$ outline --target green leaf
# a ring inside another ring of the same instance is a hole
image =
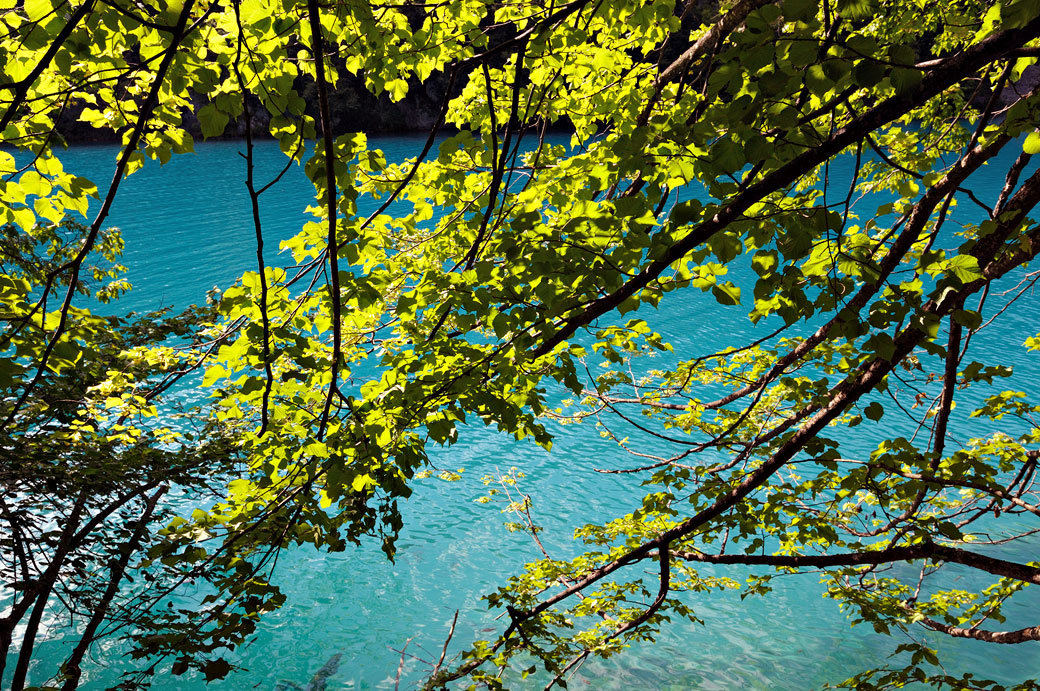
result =
[[[952,317],[955,321],[963,327],[969,329],[977,329],[982,323],[982,316],[979,312],[968,310],[955,310]]]
[[[981,278],[982,274],[979,268],[977,259],[973,256],[966,254],[958,254],[947,262],[946,270],[960,280],[965,283]]]
[[[853,69],[853,78],[858,86],[865,88],[870,88],[875,86],[884,78],[885,72],[885,68],[883,64],[869,59],[864,59],[857,62]]]
[[[1027,154],[1034,155],[1040,153],[1040,131],[1032,131],[1026,138],[1023,144],[1023,151]]]
[[[231,670],[231,665],[221,657],[217,659],[207,662],[203,669],[204,674],[207,682],[224,678]]]
[[[876,12],[876,8],[874,0],[838,0],[837,5],[837,10],[841,15],[850,19],[863,20],[871,17]]]
[[[229,116],[218,109],[212,102],[204,106],[198,111],[197,115],[204,138],[222,136],[229,122]]]
[[[740,288],[730,282],[723,282],[712,285],[712,293],[719,303],[725,305],[736,305],[740,304],[741,294]]]
[[[782,6],[784,16],[790,21],[807,21],[815,17],[819,6],[814,0],[785,0]]]
[[[51,0],[25,0],[24,7],[26,14],[31,21],[37,21],[41,19],[52,11],[53,7]]]

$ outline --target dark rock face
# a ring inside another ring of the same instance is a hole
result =
[[[367,91],[361,78],[346,73],[329,96],[333,132],[338,135],[347,132],[386,133],[430,130],[437,121],[447,86],[447,77],[441,73],[433,74],[424,84],[413,79],[409,81],[409,91],[405,98],[394,104],[385,92],[378,97]],[[301,95],[308,104],[308,114],[317,117],[316,87],[309,82],[301,91]]]
[[[983,111],[988,107],[992,108],[996,118],[1004,117],[1002,111],[1007,107],[1040,86],[1040,65],[1030,65],[1024,69],[1018,81],[1010,82],[1000,90],[992,104],[990,102],[993,97],[993,93],[991,89],[980,90],[972,95],[970,105],[978,111]]]
[[[330,93],[330,107],[334,135],[350,132],[381,133],[427,131],[436,123],[448,85],[448,76],[437,72],[423,83],[410,79],[408,94],[400,101],[394,104],[386,93],[376,96],[365,88],[364,79],[341,70],[341,78]],[[97,129],[79,119],[84,106],[75,104],[64,110],[57,121],[57,131],[68,143],[114,143],[120,141],[119,133],[104,129]],[[250,126],[254,137],[269,137],[270,115],[257,99],[253,98],[250,104]],[[185,109],[182,114],[184,128],[197,142],[203,138],[196,112],[207,102],[202,96],[194,96],[192,110]],[[307,104],[306,113],[317,118],[317,91],[313,81],[300,79],[295,87]],[[242,116],[230,123],[221,138],[239,138],[245,136],[246,124]]]
[[[1005,87],[1001,92],[999,99],[998,105],[1004,107],[1015,101],[1040,86],[1040,65],[1030,65],[1023,70],[1021,77],[1018,81]]]
[[[78,119],[84,107],[78,104],[71,104],[70,106],[62,110],[55,124],[55,130],[67,143],[110,143],[120,141],[118,134],[110,130],[95,128],[91,125]]]

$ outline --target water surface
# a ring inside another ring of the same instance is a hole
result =
[[[486,492],[480,477],[517,466],[528,476],[523,490],[533,495],[536,521],[546,528],[543,539],[554,557],[567,557],[578,550],[570,538],[575,527],[632,511],[641,496],[631,477],[594,473],[593,468],[638,465],[588,424],[559,429],[553,453],[473,427],[464,430],[457,446],[433,454],[439,467],[463,471],[461,482],[417,481],[415,494],[405,505],[405,524],[396,561],[390,564],[375,543],[332,555],[308,549],[292,550],[281,557],[276,579],[288,596],[286,607],[264,620],[256,638],[232,657],[246,669],[211,687],[217,690],[274,688],[281,679],[302,685],[333,655],[342,654],[340,670],[329,680],[329,689],[393,689],[402,650],[421,659],[436,660],[455,611],[460,612],[449,658],[474,639],[493,637],[503,626],[479,599],[540,554],[527,536],[506,531],[498,508],[474,502]],[[705,627],[680,622],[666,628],[655,645],[644,644],[613,660],[587,662],[569,688],[616,689],[805,689],[840,680],[879,663],[905,638],[878,636],[865,626],[852,628],[835,603],[824,598],[816,574],[779,577],[769,598],[741,600],[736,593],[687,597]],[[177,157],[166,166],[150,165],[124,182],[112,210],[111,223],[122,229],[133,292],[117,304],[119,310],[143,310],[197,303],[212,286],[227,287],[244,271],[255,269],[255,245],[240,142],[199,143],[195,154]],[[739,309],[721,310],[710,296],[685,290],[643,315],[674,344],[678,356],[687,357],[748,340],[753,328]],[[999,646],[929,635],[944,656],[950,672],[966,671],[1007,681],[1034,676],[1040,669],[1040,653],[1035,645]],[[268,263],[290,264],[289,258],[277,254],[277,242],[294,234],[309,217],[304,210],[313,200],[313,189],[296,167],[262,199]],[[1020,384],[1040,378],[1039,360],[1018,346],[1040,324],[1040,300],[1031,295],[980,337],[983,351],[1006,353]],[[108,180],[118,150],[103,146],[77,148],[62,155],[66,168],[101,182]],[[910,426],[888,414],[883,428],[866,422],[842,453],[866,453],[884,435]],[[115,680],[124,668],[116,648],[96,651],[90,689]],[[419,138],[406,136],[377,139],[391,162],[414,154],[422,144]],[[264,142],[257,147],[259,180],[276,173],[285,160],[275,144]],[[400,688],[411,688],[430,667],[406,655]],[[1038,600],[1025,598],[1011,610],[1007,628],[1038,623],[1027,616]],[[203,687],[202,681],[166,676],[154,685],[160,691]],[[1004,178],[996,174],[974,189],[984,200],[995,196]],[[962,439],[986,431],[969,425],[962,414],[952,433]],[[40,649],[57,661],[63,646],[59,631]],[[717,573],[743,578],[745,571],[720,568]],[[1019,547],[1018,558],[1035,558]]]

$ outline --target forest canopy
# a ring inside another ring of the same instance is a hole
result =
[[[1040,55],[1040,3],[1035,0],[924,2],[909,0],[688,0],[446,0],[440,3],[294,0],[6,0],[2,7],[0,340],[0,683],[20,691],[32,683],[70,690],[83,682],[90,650],[107,636],[127,639],[125,688],[144,688],[159,672],[212,681],[233,671],[226,654],[247,641],[285,599],[270,577],[280,551],[308,544],[332,552],[375,540],[393,558],[405,501],[418,478],[439,469],[431,455],[482,426],[550,448],[571,422],[598,424],[617,443],[616,458],[588,465],[622,475],[638,495],[629,513],[577,530],[578,557],[534,560],[486,599],[502,626],[429,669],[427,688],[459,687],[562,686],[587,658],[611,656],[700,608],[719,589],[768,598],[772,579],[794,571],[817,570],[837,608],[893,638],[894,657],[833,682],[857,688],[892,688],[912,682],[957,688],[1001,688],[983,675],[950,676],[922,631],[994,645],[1040,641],[1040,621],[1003,628],[1004,611],[1040,581],[1035,552],[1039,403],[1007,364],[1040,348],[1040,335],[992,347],[1000,317],[1033,301],[1040,228],[1032,215],[1040,197],[1040,93],[1030,69]],[[106,223],[123,181],[147,165],[192,152],[197,140],[239,134],[257,260],[235,285],[186,311],[120,315],[122,238]],[[336,112],[338,88],[350,78],[387,104],[433,88],[440,103],[423,146],[404,162],[393,162]],[[714,300],[697,318],[741,312],[761,336],[669,360],[655,370],[648,354],[674,350],[648,317],[661,303],[703,293]],[[281,180],[257,175],[256,141],[271,138],[314,185],[309,221],[279,247],[264,230],[262,210]],[[87,127],[121,146],[108,178],[92,180],[63,165],[63,153]],[[33,657],[56,610],[80,637],[61,665],[43,672]],[[536,509],[512,473],[490,483],[541,550]],[[172,594],[199,581],[205,594],[196,608],[166,607]],[[866,434],[869,451],[846,441]],[[1022,669],[1019,688],[1038,687]]]

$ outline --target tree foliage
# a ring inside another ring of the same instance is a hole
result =
[[[499,634],[432,672],[431,688],[465,679],[496,688],[505,668],[543,667],[551,687],[590,655],[610,656],[675,617],[695,617],[688,594],[736,586],[749,595],[767,594],[773,573],[821,568],[833,599],[881,632],[923,628],[994,644],[1038,640],[1040,629],[996,630],[1007,601],[1040,578],[1040,568],[984,546],[1028,536],[1039,512],[1032,488],[1039,449],[1031,392],[1001,389],[1006,355],[969,348],[975,335],[1031,287],[1040,231],[1031,215],[1040,197],[1037,121],[1040,98],[1020,77],[1040,54],[1040,5],[1032,0],[921,3],[908,0],[740,0],[711,6],[663,0],[415,3],[341,2],[20,0],[5,3],[0,131],[21,153],[0,152],[4,220],[3,483],[18,507],[4,512],[3,574],[16,605],[0,622],[7,648],[16,623],[59,584],[77,597],[98,598],[100,577],[126,596],[125,571],[167,570],[160,581],[205,577],[212,585],[205,613],[122,609],[140,656],[217,678],[230,670],[220,652],[239,644],[282,598],[265,577],[277,549],[307,543],[333,551],[375,537],[391,557],[411,480],[430,465],[429,449],[453,444],[475,422],[551,447],[555,416],[599,418],[653,435],[653,450],[616,437],[644,460],[629,472],[646,497],[628,515],[577,531],[586,550],[574,560],[540,559],[488,598],[509,615]],[[121,182],[151,158],[163,162],[194,147],[182,119],[196,105],[207,138],[245,119],[244,159],[255,227],[257,265],[209,308],[183,317],[121,321],[98,317],[76,295],[89,281],[109,280],[117,240],[103,229]],[[392,164],[359,133],[331,131],[330,91],[346,71],[362,77],[370,91],[398,100],[436,73],[449,83],[437,124],[414,159]],[[628,367],[640,353],[671,348],[638,314],[683,291],[710,292],[721,310],[741,310],[770,333],[657,371]],[[272,267],[259,209],[277,181],[254,177],[253,137],[268,134],[314,183],[312,219],[282,245],[296,266]],[[61,122],[72,117],[120,137],[122,150],[107,186],[63,170]],[[95,528],[119,532],[115,567],[94,551],[88,576],[67,555],[69,534],[129,494],[147,509]],[[909,681],[991,687],[944,676],[931,648],[914,642],[906,665],[866,672],[846,683],[882,689]],[[214,398],[190,417],[206,433],[190,435],[151,399],[197,367]],[[219,502],[170,521],[162,491],[227,481]],[[950,434],[956,398],[979,420],[1000,420],[976,438]],[[875,450],[860,456],[844,453],[849,427],[874,426]],[[947,575],[950,563],[986,575],[988,586],[964,591]],[[999,159],[1006,182],[993,199],[973,190]],[[756,576],[742,584],[700,564],[751,566]],[[35,631],[22,640],[13,686],[22,688]],[[527,499],[509,503],[537,538]],[[251,131],[257,108],[271,115],[268,133]],[[77,659],[54,675],[75,689]],[[899,413],[916,421],[916,433],[885,422]],[[569,147],[547,141],[552,127],[571,132]],[[1009,301],[994,294],[1017,280],[1025,281]],[[375,214],[359,214],[361,198],[380,200]],[[51,519],[65,523],[61,535],[39,533]],[[554,414],[560,389],[574,398]]]

